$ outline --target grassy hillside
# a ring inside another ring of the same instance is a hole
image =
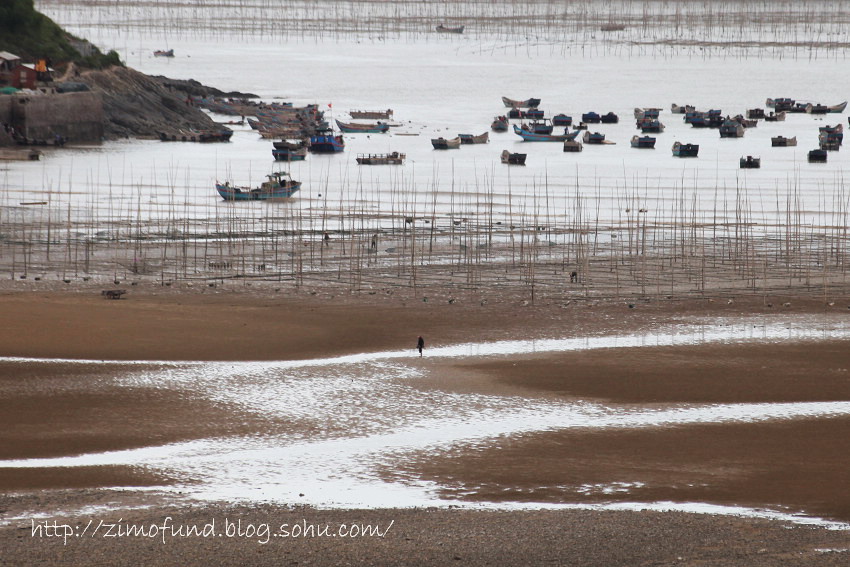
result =
[[[105,55],[95,48],[91,55],[83,56],[72,44],[70,40],[75,39],[49,18],[35,10],[32,0],[0,0],[0,51],[9,51],[27,60],[48,59],[53,67],[57,67],[72,61],[84,67],[97,68],[121,64],[118,55],[113,51]]]

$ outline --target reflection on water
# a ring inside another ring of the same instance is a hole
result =
[[[133,465],[164,471],[188,484],[168,488],[200,500],[269,501],[335,507],[368,507],[445,505],[435,484],[408,478],[404,483],[383,481],[376,470],[409,453],[475,446],[484,447],[505,436],[572,428],[643,428],[693,424],[734,423],[850,416],[850,402],[712,404],[684,404],[652,408],[571,401],[420,390],[412,378],[426,375],[427,369],[411,349],[300,361],[228,363],[175,363],[116,376],[116,381],[124,386],[173,389],[233,405],[245,412],[267,418],[267,425],[253,435],[239,438],[209,438],[161,446],[59,458],[3,461],[1,467],[68,467],[98,465]],[[508,356],[584,349],[701,344],[722,341],[775,342],[850,338],[850,329],[840,321],[816,325],[807,318],[789,318],[762,320],[758,325],[739,323],[669,328],[663,332],[635,335],[603,336],[537,341],[507,341],[463,344],[428,349],[427,358]],[[26,363],[29,359],[2,359],[6,362]]]

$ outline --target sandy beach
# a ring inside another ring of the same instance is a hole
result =
[[[128,466],[1,468],[4,561],[10,564],[178,565],[249,564],[497,565],[680,564],[767,565],[837,565],[846,563],[850,532],[772,520],[709,514],[632,510],[534,509],[551,505],[682,502],[763,509],[849,522],[847,417],[798,419],[586,431],[567,429],[513,436],[495,444],[408,455],[380,469],[387,481],[419,479],[435,482],[442,498],[464,504],[528,505],[530,510],[432,509],[323,510],[295,505],[198,502],[144,488],[185,481],[168,472]],[[614,302],[531,305],[508,292],[469,293],[450,303],[432,291],[350,295],[325,288],[312,293],[279,293],[272,288],[180,289],[140,284],[119,301],[105,300],[94,285],[58,290],[17,292],[10,285],[0,297],[5,322],[0,335],[3,356],[93,361],[88,364],[6,360],[0,365],[0,389],[10,411],[2,412],[2,459],[57,457],[151,446],[208,437],[228,438],[305,427],[183,392],[117,383],[96,361],[113,360],[129,374],[175,361],[293,360],[412,348],[419,334],[427,341],[415,387],[420,390],[544,400],[587,400],[652,411],[702,404],[829,402],[850,400],[846,340],[624,348],[464,359],[428,358],[429,350],[463,342],[641,333],[667,325],[721,320],[799,317],[842,322],[848,306],[801,300],[751,298],[645,302],[637,305]],[[257,537],[181,537],[177,536],[108,538],[48,537],[38,522],[86,525],[90,519],[118,526],[161,524],[169,516],[175,524],[198,525],[242,519],[243,523],[271,527],[301,522],[334,525],[362,522],[390,528],[382,537],[272,539],[262,545]]]

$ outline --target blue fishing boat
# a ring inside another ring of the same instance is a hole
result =
[[[660,122],[657,118],[653,119],[651,118],[646,118],[642,119],[637,119],[637,127],[644,133],[660,133],[664,131],[664,124]]]
[[[306,159],[307,151],[307,147],[296,149],[286,148],[280,149],[274,148],[272,151],[273,156],[276,161],[302,161]]]
[[[336,120],[336,123],[342,133],[386,133],[389,129],[389,125],[381,122],[365,124],[351,123],[346,123]]]
[[[613,112],[608,112],[608,113],[600,117],[600,122],[607,124],[613,124],[618,123],[619,119],[618,115]]]
[[[315,135],[310,137],[310,142],[308,148],[310,152],[319,153],[336,153],[344,151],[345,144],[342,136],[333,134],[332,130],[319,130]]]
[[[514,132],[526,141],[537,142],[562,142],[568,140],[574,140],[580,131],[567,132],[566,130],[564,134],[552,135],[554,134],[540,134],[521,128],[516,125],[513,125]]]
[[[559,114],[554,116],[551,120],[553,125],[558,126],[572,126],[572,117],[564,114]]]
[[[601,117],[598,113],[594,112],[588,112],[582,114],[582,122],[587,124],[596,123],[601,123]]]
[[[230,182],[222,183],[216,182],[215,187],[221,197],[227,201],[256,200],[262,200],[279,199],[291,197],[301,186],[301,182],[293,181],[287,172],[277,172],[267,175],[268,180],[264,182],[257,188],[230,186]]]

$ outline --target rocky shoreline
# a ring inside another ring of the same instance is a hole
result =
[[[92,91],[100,93],[103,101],[104,119],[104,139],[109,140],[134,137],[139,138],[158,138],[161,132],[219,130],[226,128],[215,123],[209,116],[190,102],[190,97],[205,96],[244,98],[257,98],[252,93],[224,92],[192,80],[178,80],[160,76],[149,76],[128,67],[113,67],[108,69],[81,71],[73,80],[87,85]]]

